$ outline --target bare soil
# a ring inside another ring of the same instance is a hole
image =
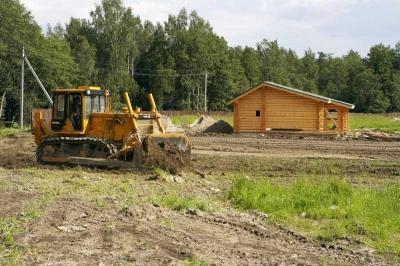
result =
[[[34,193],[15,191],[5,191],[1,189],[0,190],[0,217],[15,216],[20,214],[21,208],[28,200],[34,197]]]
[[[76,198],[72,196],[52,201],[43,211],[42,215],[26,226],[27,232],[18,237],[17,242],[25,251],[21,263],[27,265],[125,265],[130,263],[136,265],[183,265],[184,261],[194,257],[199,258],[212,265],[390,265],[397,263],[379,255],[372,249],[353,239],[339,239],[331,243],[325,243],[309,238],[270,222],[266,216],[255,212],[241,212],[228,206],[214,213],[202,212],[188,213],[184,211],[174,211],[142,200],[138,204],[122,208],[111,197],[105,206],[100,207],[91,202]],[[304,165],[305,161],[311,158],[350,161],[341,169],[347,173],[364,171],[392,178],[400,175],[398,165],[400,158],[400,142],[355,141],[288,139],[270,139],[251,136],[212,135],[192,137],[193,167],[208,174],[216,172],[223,175],[225,171],[245,170],[288,177],[300,170],[309,171]],[[11,169],[27,168],[36,165],[34,151],[33,135],[27,134],[0,138],[0,168]],[[34,191],[21,192],[17,190],[20,185],[18,180],[13,180],[13,188],[0,188],[0,217],[15,216],[28,200],[35,196]],[[219,186],[211,180],[201,179],[205,181],[195,181],[177,185],[188,191],[210,191],[210,186]],[[141,193],[152,191],[150,185],[165,186],[158,181],[150,182],[139,176]],[[370,161],[388,162],[388,164],[370,166]],[[7,170],[2,169],[0,179],[8,179]],[[216,193],[222,198],[224,194],[224,184],[220,184],[221,191]],[[353,165],[352,160],[367,162]]]
[[[245,157],[249,156],[256,157],[300,158],[324,158],[357,159],[364,159],[399,160],[400,156],[400,141],[392,142],[353,140],[333,140],[311,139],[270,139],[256,135],[252,136],[218,135],[210,135],[206,136],[201,136],[191,137],[193,154],[205,154],[226,156],[239,155]]]
[[[396,161],[400,160],[400,141],[392,142],[357,140],[333,140],[311,139],[273,139],[262,137],[258,135],[250,136],[222,135],[214,135],[205,135],[191,136],[192,150],[195,158],[198,155],[216,155],[224,157],[238,156],[252,158],[258,157],[265,158],[321,158],[354,159],[381,160],[392,160]],[[36,165],[35,150],[36,146],[33,140],[33,136],[27,133],[0,138],[0,145],[1,149],[0,158],[0,167],[9,168],[18,168]]]
[[[322,244],[306,238],[293,232],[268,223],[261,215],[242,213],[192,215],[146,204],[121,209],[115,208],[111,205],[104,210],[71,198],[67,198],[54,203],[39,220],[30,226],[29,232],[19,240],[22,246],[31,251],[22,260],[28,265],[74,265],[78,260],[80,265],[122,265],[130,263],[137,265],[181,265],[183,261],[194,257],[201,258],[207,263],[214,265],[365,265],[389,265],[385,260],[373,254],[371,250],[356,242],[346,239],[339,240],[335,243]]]
[[[20,168],[35,165],[36,161],[35,152],[36,146],[34,142],[34,136],[28,133],[21,133],[23,134],[13,135],[6,137],[0,138],[0,167],[9,168]]]

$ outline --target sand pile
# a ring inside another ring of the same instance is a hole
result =
[[[168,133],[184,132],[186,130],[180,126],[174,125],[170,118],[168,116],[164,115],[161,116],[161,121],[167,133]]]

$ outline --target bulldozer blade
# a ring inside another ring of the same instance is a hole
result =
[[[142,146],[143,150],[142,154],[145,164],[150,165],[155,165],[167,169],[171,169],[182,168],[190,165],[191,157],[191,147],[190,142],[188,138],[185,134],[179,133],[169,133],[165,134],[152,134],[147,136],[143,139]]]

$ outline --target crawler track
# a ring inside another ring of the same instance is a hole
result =
[[[43,140],[36,150],[36,158],[39,163],[69,163],[69,157],[102,158],[104,159],[113,154],[117,153],[117,148],[115,144],[106,141],[101,139],[85,137],[80,138],[68,137],[50,137],[50,138]]]

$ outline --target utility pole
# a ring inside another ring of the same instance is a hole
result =
[[[204,87],[204,111],[207,112],[207,88],[208,74],[206,70],[205,74]]]
[[[38,76],[31,65],[27,57],[25,55],[24,57],[25,61],[32,73],[40,87],[48,100],[51,106],[52,104],[53,106],[53,101],[51,97],[48,93],[47,91],[40,80]]]
[[[21,83],[20,108],[20,126],[22,130],[23,128],[24,108],[24,73],[25,51],[23,46],[22,51],[21,69]]]
[[[2,120],[3,116],[4,103],[5,101],[6,92],[7,88],[3,93],[0,104],[0,120]]]

